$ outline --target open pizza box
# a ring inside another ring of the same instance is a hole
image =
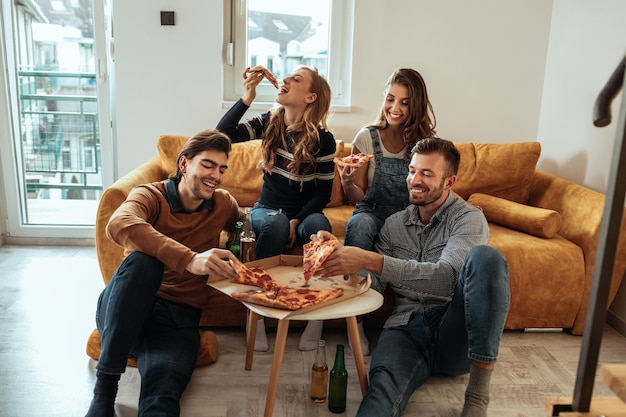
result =
[[[371,280],[369,275],[365,278],[354,273],[346,280],[343,275],[323,278],[316,275],[308,281],[308,289],[331,289],[342,288],[343,294],[339,297],[311,306],[296,310],[290,310],[261,306],[272,317],[278,319],[284,319],[296,314],[307,312],[355,297],[365,292],[370,288]],[[247,267],[263,267],[272,278],[282,287],[298,288],[304,286],[302,263],[302,256],[292,255],[279,255],[273,257],[246,263]],[[209,278],[207,284],[229,296],[234,292],[259,291],[257,287],[232,282],[228,280],[213,279]]]

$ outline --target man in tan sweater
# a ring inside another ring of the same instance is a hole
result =
[[[229,251],[218,247],[221,230],[233,230],[236,222],[243,219],[238,204],[228,192],[217,187],[222,181],[231,147],[229,138],[216,130],[206,130],[189,139],[179,154],[176,173],[166,180],[136,187],[111,217],[107,227],[107,236],[125,249],[126,256],[98,300],[96,316],[97,326],[102,339],[101,353],[97,366],[97,380],[87,417],[113,417],[119,378],[125,370],[128,355],[135,355],[141,377],[141,390],[138,415],[180,415],[179,402],[194,369],[199,347],[199,319],[208,299],[207,277],[233,278],[237,275],[229,261],[239,262]]]

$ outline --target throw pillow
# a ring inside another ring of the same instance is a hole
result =
[[[561,226],[562,222],[560,214],[553,210],[529,206],[489,195],[480,193],[473,193],[468,200],[468,203],[481,208],[488,221],[542,238],[552,238],[557,234]]]
[[[472,193],[483,193],[519,203],[524,204],[528,202],[531,183],[540,153],[541,147],[539,142],[522,142],[506,144],[483,144],[471,142],[467,143],[455,143],[461,154],[461,158],[457,182],[452,189],[466,200]]]
[[[161,135],[158,140],[157,144],[157,148],[161,161],[161,166],[166,175],[168,176],[175,173],[176,171],[178,156],[183,146],[190,137],[189,136],[175,135]]]

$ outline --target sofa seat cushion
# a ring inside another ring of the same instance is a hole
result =
[[[529,206],[481,193],[473,193],[468,200],[469,204],[480,207],[488,221],[539,237],[546,238],[552,238],[557,234],[561,226],[562,222],[560,214],[553,210]]]
[[[352,215],[354,210],[355,206],[351,205],[341,205],[343,206],[329,207],[325,208],[323,212],[328,219],[330,223],[332,228],[332,232],[338,239],[342,241],[345,236],[345,231],[347,222]]]
[[[540,142],[524,142],[505,144],[484,144],[469,142],[467,143],[455,143],[461,155],[461,159],[458,174],[458,179],[453,188],[454,191],[466,200],[474,193],[482,193],[487,194],[523,204],[528,202],[531,184],[535,171],[536,164],[540,155],[541,147]]]
[[[531,327],[541,327],[572,328],[584,291],[584,256],[581,248],[558,235],[550,239],[540,238],[495,224],[489,222],[490,236],[489,245],[499,249],[508,262],[511,297],[510,309],[505,325],[506,329],[521,329]]]

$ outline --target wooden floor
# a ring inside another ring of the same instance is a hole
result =
[[[64,417],[83,416],[89,404],[94,381],[94,362],[85,355],[85,342],[93,329],[96,299],[103,286],[93,247],[27,247],[1,246],[0,251],[0,417]],[[581,338],[562,333],[539,333],[505,332],[498,362],[492,380],[490,416],[507,417],[546,416],[545,401],[546,396],[571,396],[573,391]],[[217,329],[216,331],[220,345],[220,357],[215,364],[197,369],[182,401],[182,417],[203,416],[254,417],[263,415],[267,383],[273,353],[256,353],[252,371],[244,371],[245,342],[243,329]],[[310,370],[314,357],[314,352],[299,352],[296,346],[301,329],[295,329],[289,334],[274,416],[289,417],[332,416],[325,404],[313,404],[308,397]],[[404,416],[459,416],[467,375],[453,378],[433,378],[414,394]],[[116,408],[118,417],[136,416],[139,380],[137,369],[129,368],[122,378]],[[600,363],[626,363],[626,344],[624,338],[608,327],[604,333]],[[346,361],[349,374],[348,403],[344,416],[355,416],[361,396],[352,354],[346,348]],[[345,332],[339,329],[325,331],[328,363],[332,366],[336,343],[347,343]],[[612,395],[597,378],[594,395]],[[375,342],[376,332],[368,330],[371,342]],[[275,334],[270,331],[268,335],[272,346]]]

